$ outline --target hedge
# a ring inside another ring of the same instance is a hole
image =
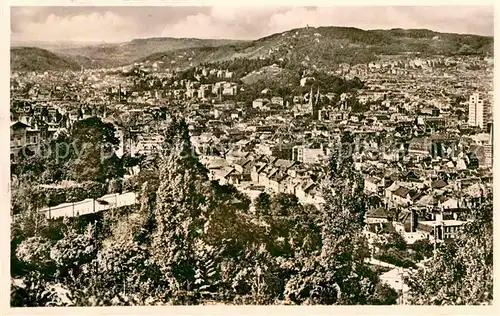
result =
[[[416,268],[416,264],[412,261],[409,259],[400,257],[396,254],[386,253],[382,253],[384,254],[379,254],[374,256],[375,258],[376,259],[392,264],[399,267],[408,268]]]
[[[71,203],[76,202],[90,198],[97,198],[102,196],[106,194],[108,189],[106,184],[101,183],[92,181],[87,181],[81,183],[77,186],[66,188],[39,188],[40,193],[45,197],[45,204],[50,207],[58,205],[64,203]]]

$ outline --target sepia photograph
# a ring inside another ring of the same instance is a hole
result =
[[[10,186],[10,307],[62,307],[212,305],[236,306],[371,305],[493,305],[493,197],[494,9],[492,5],[379,6],[362,5],[296,6],[260,5],[248,6],[235,2],[230,6],[216,5],[108,6],[76,5],[42,6],[10,6],[10,119],[10,174],[5,180]]]

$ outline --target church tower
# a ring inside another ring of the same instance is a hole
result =
[[[318,87],[315,101],[312,107],[312,118],[316,120],[317,118],[318,120],[319,104],[320,95],[319,90],[319,85]],[[311,95],[311,99],[312,101],[312,97]],[[312,89],[311,92],[312,94]]]

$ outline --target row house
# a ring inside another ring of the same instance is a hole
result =
[[[215,169],[210,169],[210,179],[218,181],[221,185],[232,184],[231,176],[235,171],[235,169],[229,166],[223,166],[223,167]]]
[[[287,174],[281,170],[279,170],[279,171],[273,174],[269,179],[269,188],[272,192],[277,193],[287,193],[287,183],[285,180],[290,177]]]
[[[325,201],[317,184],[311,181],[310,181],[305,184],[300,184],[298,185],[295,193],[300,202],[305,204],[322,205]]]

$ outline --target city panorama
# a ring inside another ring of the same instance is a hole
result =
[[[493,7],[386,7],[80,7],[11,7],[10,90],[10,307],[220,305],[491,305],[493,301]]]

